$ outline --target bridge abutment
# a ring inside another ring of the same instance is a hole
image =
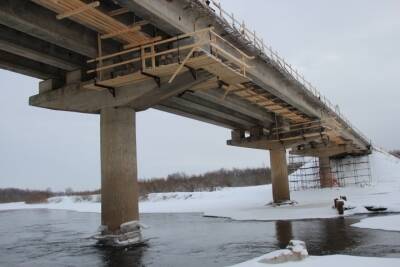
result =
[[[120,228],[121,224],[139,220],[138,197],[137,168],[136,145],[136,125],[135,110],[128,108],[116,108],[110,107],[101,110],[101,119],[100,123],[101,139],[101,217],[102,225],[106,227],[108,233],[120,233]]]
[[[279,203],[284,202],[290,200],[290,193],[289,186],[288,171],[286,155],[286,151],[284,147],[276,148],[270,150],[270,155],[271,175],[272,183],[273,203]]]

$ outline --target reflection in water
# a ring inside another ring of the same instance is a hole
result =
[[[339,218],[319,220],[298,221],[296,224],[295,234],[296,238],[305,241],[310,254],[319,255],[326,255],[340,252],[344,252],[347,254],[352,251],[352,249],[361,243],[367,242],[363,240],[370,240],[374,238],[374,233],[367,230],[360,231],[358,228],[351,227],[351,224],[358,222],[358,220],[346,217],[339,217]],[[313,227],[307,227],[307,223]]]
[[[292,225],[291,221],[276,221],[275,225],[276,233],[276,238],[278,242],[279,243],[277,243],[280,248],[285,248],[291,239],[293,239],[293,232]]]
[[[129,248],[112,248],[99,246],[95,246],[99,249],[100,254],[102,258],[103,266],[106,267],[122,266],[131,267],[143,266],[142,261],[143,255],[147,248],[147,246],[137,246]]]

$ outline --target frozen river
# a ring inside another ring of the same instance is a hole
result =
[[[21,210],[0,212],[0,266],[175,266],[225,266],[245,261],[285,246],[290,239],[298,239],[306,241],[309,253],[313,255],[342,254],[365,256],[394,257],[400,258],[400,232],[394,232],[356,228],[349,226],[367,216],[362,216],[317,220],[279,221],[273,222],[234,221],[227,219],[203,217],[199,214],[143,214],[141,218],[150,228],[144,231],[145,237],[151,238],[147,246],[126,250],[109,249],[98,247],[90,237],[100,224],[100,214],[44,209],[42,210]]]

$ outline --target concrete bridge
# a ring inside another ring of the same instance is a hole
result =
[[[232,137],[226,144],[233,146],[269,150],[271,159],[273,198],[276,203],[290,200],[286,156],[286,151],[296,154],[319,157],[321,186],[330,186],[330,173],[325,169],[332,157],[369,154],[370,142],[323,96],[293,68],[259,38],[257,34],[213,1],[193,0],[110,0],[94,1],[72,0],[2,0],[0,4],[0,67],[9,70],[41,79],[38,93],[29,99],[30,105],[56,110],[100,114],[101,122],[102,224],[108,227],[108,232],[118,233],[122,223],[139,219],[138,202],[135,113],[153,108],[220,126],[232,130]]]

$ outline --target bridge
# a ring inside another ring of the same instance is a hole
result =
[[[286,152],[299,155],[318,157],[320,162],[320,182],[322,187],[331,186],[330,173],[324,169],[334,157],[365,155],[371,152],[370,141],[345,118],[338,109],[296,70],[242,22],[222,8],[218,2],[198,0],[109,0],[95,1],[73,0],[2,0],[0,4],[0,67],[12,71],[40,79],[38,93],[29,99],[29,105],[50,109],[84,113],[101,114],[101,169],[102,223],[106,228],[105,232],[113,234],[121,233],[121,224],[139,220],[138,203],[135,114],[150,108],[156,109],[227,128],[231,131],[231,140],[226,140],[229,146],[269,150],[274,202],[278,203],[290,200]],[[160,137],[165,129],[160,129]]]

